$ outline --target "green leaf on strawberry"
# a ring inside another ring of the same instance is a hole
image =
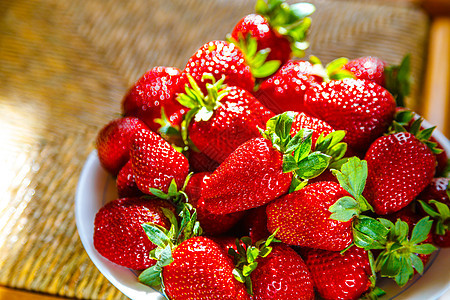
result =
[[[362,212],[373,209],[361,193],[363,193],[368,173],[367,162],[356,157],[350,157],[347,162],[342,165],[341,170],[332,169],[332,173],[338,180],[340,184],[352,197],[346,196],[340,199],[331,206],[329,210],[332,214],[329,218],[342,221],[348,221]]]
[[[277,71],[281,64],[280,60],[271,60],[267,61],[267,58],[270,52],[270,48],[265,49],[257,50],[258,45],[256,39],[249,34],[245,37],[240,33],[237,40],[230,36],[227,37],[227,41],[236,45],[241,50],[245,57],[245,61],[250,68],[253,77],[258,78],[264,78],[269,76],[273,74]]]
[[[393,65],[385,67],[384,73],[386,80],[386,88],[394,97],[398,106],[402,107],[405,106],[405,98],[410,95],[411,85],[411,78],[410,74],[411,66],[411,58],[409,54],[404,57],[399,65]]]
[[[210,119],[215,111],[221,104],[220,102],[228,93],[224,84],[225,76],[224,76],[219,80],[217,82],[213,75],[205,72],[202,77],[202,82],[207,80],[211,82],[206,83],[207,95],[204,94],[194,79],[190,74],[185,74],[189,82],[185,87],[185,93],[178,94],[177,101],[182,105],[190,109],[184,116],[181,125],[181,136],[186,146],[189,145],[188,134],[188,129],[189,125],[193,119],[198,122],[201,121],[206,121]]]
[[[162,277],[161,273],[163,268],[168,265],[173,261],[172,253],[174,249],[184,241],[196,236],[202,235],[202,231],[198,221],[196,219],[196,211],[189,203],[184,203],[179,214],[181,221],[179,222],[174,213],[167,209],[162,208],[164,215],[171,221],[171,228],[168,230],[161,226],[156,225],[152,223],[145,223],[141,225],[150,241],[156,245],[157,247],[150,252],[150,257],[156,261],[156,264],[143,271],[138,278],[140,282],[150,286],[158,286],[162,284]]]
[[[273,234],[266,239],[265,240],[261,240],[252,245],[252,240],[248,237],[243,237],[240,239],[236,239],[235,243],[237,251],[229,247],[228,254],[233,257],[236,268],[232,271],[235,277],[239,282],[245,283],[247,288],[247,292],[251,295],[253,295],[252,287],[252,283],[250,278],[250,274],[257,268],[258,264],[257,259],[260,257],[265,257],[269,255],[272,250],[271,243],[280,241],[275,239],[275,236],[278,231],[277,229]]]
[[[272,146],[283,154],[283,173],[293,172],[294,176],[290,190],[291,192],[297,190],[306,185],[306,180],[319,176],[330,164],[334,160],[333,153],[339,158],[345,153],[346,146],[340,142],[345,134],[343,131],[337,131],[330,134],[325,137],[321,136],[318,140],[321,140],[316,145],[320,150],[312,151],[312,135],[313,131],[305,128],[300,130],[292,137],[291,134],[291,127],[296,114],[295,112],[287,111],[268,120],[265,131],[261,130],[262,136],[272,142]]]
[[[335,59],[329,63],[324,67],[322,63],[318,57],[314,56],[310,56],[310,61],[313,66],[312,74],[313,74],[322,78],[324,82],[328,82],[332,80],[341,80],[345,78],[356,78],[354,74],[348,70],[342,68],[348,63],[348,59],[343,57]]]
[[[436,221],[435,228],[435,233],[439,235],[445,235],[448,230],[450,230],[450,211],[449,207],[445,204],[441,202],[434,200],[430,200],[428,204],[420,199],[419,202],[426,213],[430,216]],[[449,189],[447,186],[447,194],[450,194]],[[435,205],[434,209],[431,205]]]
[[[408,237],[409,227],[407,223],[398,219],[395,224],[388,220],[380,218],[380,224],[383,224],[388,231],[384,249],[379,255],[375,263],[375,267],[382,277],[386,277],[393,278],[400,287],[404,285],[413,277],[415,269],[421,275],[424,268],[423,263],[417,255],[420,254],[430,254],[437,249],[435,246],[424,242],[427,238],[432,226],[432,221],[428,216],[420,220],[414,227],[410,237]]]
[[[439,154],[443,152],[443,149],[437,148],[437,143],[430,141],[432,134],[436,127],[437,126],[430,127],[422,130],[422,123],[424,119],[421,117],[416,116],[416,114],[410,110],[402,110],[396,113],[394,120],[388,130],[387,134],[391,134],[399,132],[408,132],[415,136],[419,140],[426,145],[435,154]]]

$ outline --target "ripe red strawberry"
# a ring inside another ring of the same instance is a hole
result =
[[[362,295],[369,291],[372,285],[371,279],[372,273],[369,261],[368,252],[361,248],[353,246],[342,254],[339,252],[314,249],[306,249],[302,252],[306,265],[310,271],[316,290],[321,298],[333,300],[336,299],[360,299]]]
[[[290,58],[292,54],[290,41],[285,37],[276,32],[270,25],[267,18],[258,14],[249,14],[240,20],[235,26],[230,36],[237,41],[242,40],[249,35],[253,38],[255,38],[258,46],[256,50],[271,49],[266,59],[267,61],[274,60],[279,60],[282,65]]]
[[[169,144],[157,134],[147,129],[141,129],[134,134],[131,140],[131,149],[130,153],[133,171],[136,183],[139,189],[146,194],[150,194],[150,187],[167,193],[171,181],[175,180],[178,188],[181,188],[189,171],[189,165],[186,157],[177,151]]]
[[[364,151],[372,142],[386,131],[393,120],[396,106],[394,99],[390,93],[382,87],[375,83],[364,80],[351,79],[347,78],[342,80],[335,80],[312,86],[305,94],[305,102],[306,112],[313,116],[325,121],[336,130],[346,130],[346,135],[344,140],[349,146],[357,151]]]
[[[188,197],[188,201],[196,210],[197,214],[197,218],[204,233],[208,235],[216,235],[224,233],[230,229],[241,219],[245,212],[240,212],[222,215],[212,214],[205,208],[203,199],[201,196],[201,186],[204,180],[205,180],[209,177],[210,173],[205,172],[195,174],[190,178],[186,186],[185,191]]]
[[[410,93],[410,86],[411,82],[410,75],[410,56],[406,55],[402,60],[401,65],[389,65],[379,58],[370,56],[358,58],[347,63],[343,68],[355,74],[357,79],[363,79],[372,81],[384,87],[394,96],[397,106],[401,107],[405,106],[404,100]]]
[[[188,110],[176,101],[176,95],[184,90],[186,80],[182,75],[179,69],[172,67],[163,67],[159,66],[151,69],[142,76],[130,89],[124,98],[122,104],[122,108],[124,115],[137,117],[147,124],[152,131],[157,132],[162,125],[155,121],[161,118],[161,109],[164,109],[165,114],[173,125],[181,125],[181,120],[180,116]]]
[[[329,209],[339,198],[351,195],[338,184],[334,182],[319,182],[308,185],[302,189],[279,198],[267,205],[268,230],[272,233],[278,228],[279,230],[276,237],[283,242],[288,244],[334,251],[339,251],[344,249],[352,243],[352,220],[345,222],[330,219],[331,213]]]
[[[163,268],[162,276],[164,284],[165,292],[169,298],[174,300],[183,299],[196,299],[200,300],[217,298],[235,300],[249,299],[244,285],[236,280],[233,275],[233,270],[234,266],[232,260],[221,247],[210,239],[203,237],[193,237],[180,244],[173,252],[173,262]]]
[[[245,210],[263,205],[287,192],[290,186],[292,178],[292,173],[284,173],[282,167],[283,158],[282,153],[275,149],[270,141],[264,138],[254,138],[239,146],[219,167],[204,184],[202,192],[205,203],[205,208],[215,214],[225,214]]]
[[[379,232],[385,228],[374,219],[361,215],[362,211],[373,210],[362,195],[367,175],[367,164],[355,157],[351,157],[341,167],[341,171],[333,169],[333,173],[340,183],[325,181],[309,184],[301,189],[279,198],[268,204],[266,210],[268,222],[267,227],[270,233],[276,233],[276,237],[286,244],[332,251],[340,251],[346,248],[353,242],[358,246],[366,240],[363,235],[367,234],[366,229],[370,229],[370,233]],[[365,224],[364,228],[356,230],[352,229],[359,224]],[[379,236],[371,237],[371,241],[379,241]],[[363,243],[363,247],[372,246]],[[353,239],[355,235],[357,239]]]
[[[312,278],[308,269],[301,257],[293,250],[285,244],[276,244],[272,246],[272,251],[265,257],[261,257],[256,260],[258,264],[256,268],[250,275],[252,283],[253,295],[252,299],[257,300],[282,299],[288,300],[305,299],[315,299]]]
[[[369,56],[365,57],[362,57],[349,61],[343,68],[355,74],[356,78],[361,79],[369,80],[374,82],[382,86],[385,86],[385,76],[384,72],[387,65],[388,64],[378,57]]]
[[[139,198],[122,198],[113,201],[102,207],[96,215],[94,225],[94,234],[93,239],[96,250],[103,256],[114,263],[136,270],[142,270],[153,265],[157,262],[149,257],[149,252],[156,247],[147,237],[141,226],[142,223],[152,223],[167,228],[170,226],[170,222],[164,215],[161,208],[165,208],[174,211],[174,208],[167,202],[155,199]]]
[[[281,244],[269,245],[273,242],[274,234],[265,240],[261,240],[253,244],[248,236],[236,241],[234,246],[228,246],[228,253],[233,259],[236,267],[233,273],[238,281],[245,283],[248,292],[253,300],[278,299],[314,299],[314,294],[311,276],[302,259],[297,253],[285,244]]]
[[[255,9],[257,14],[251,14],[246,16],[238,22],[231,33],[231,37],[236,41],[240,43],[247,41],[249,36],[256,41],[257,47],[254,51],[258,50],[269,51],[266,55],[268,61],[272,61],[276,60],[283,65],[293,54],[298,57],[304,56],[304,51],[308,46],[306,40],[306,36],[311,20],[307,17],[315,11],[315,7],[311,4],[307,3],[303,3],[289,4],[284,1],[270,1],[258,1]]]
[[[378,138],[370,147],[366,154],[365,159],[367,162],[369,171],[366,188],[364,194],[367,199],[374,209],[377,214],[387,214],[395,212],[401,209],[410,203],[431,181],[435,173],[436,159],[434,155],[430,149],[412,134],[407,132],[400,132]]]
[[[225,83],[230,86],[237,86],[249,91],[253,91],[255,80],[251,72],[250,67],[246,64],[244,55],[240,49],[234,44],[223,41],[216,40],[207,43],[198,49],[198,50],[188,61],[184,70],[184,72],[190,74],[199,85],[202,91],[206,93],[206,85],[201,81],[204,73],[209,73],[213,75],[218,82],[225,75]]]
[[[266,130],[261,138],[254,138],[239,146],[212,174],[208,180],[204,182],[202,193],[206,209],[216,214],[223,214],[245,210],[263,205],[286,193],[290,188],[294,172],[296,179],[294,189],[301,184],[302,180],[312,178],[318,175],[326,169],[332,158],[327,154],[320,152],[311,152],[311,134],[300,130],[293,138],[290,134],[295,113],[288,112],[271,118],[266,125]]]
[[[111,121],[100,130],[97,136],[96,142],[96,146],[100,163],[107,171],[113,175],[116,175],[129,159],[130,144],[131,136],[137,131],[143,128],[148,128],[140,119],[133,117],[125,117]]]
[[[241,88],[232,86],[227,88],[222,85],[222,80],[215,82],[213,77],[206,75],[204,79],[210,78],[213,84],[208,84],[208,94],[205,96],[198,87],[196,82],[190,79],[192,89],[187,89],[186,94],[180,94],[179,102],[191,109],[185,118],[187,129],[187,134],[190,140],[199,151],[218,163],[223,162],[238,146],[252,138],[260,136],[259,128],[264,128],[267,121],[274,114],[260,104],[251,93]]]
[[[139,189],[136,184],[135,178],[133,173],[131,160],[129,160],[120,171],[117,176],[116,181],[116,185],[119,198],[130,197],[135,197],[143,195],[143,194]]]
[[[273,75],[262,82],[255,94],[259,101],[269,109],[277,114],[287,111],[293,111],[300,112],[304,111],[304,95],[307,89],[309,89],[311,85],[320,83],[324,80],[320,77],[312,74],[313,70],[313,66],[310,62],[301,60],[297,61],[293,60],[286,63]]]

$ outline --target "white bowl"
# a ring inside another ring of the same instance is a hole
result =
[[[90,258],[103,275],[115,286],[128,297],[134,300],[158,300],[165,299],[161,292],[138,282],[138,272],[115,264],[106,259],[97,252],[93,244],[94,221],[96,213],[104,204],[117,198],[115,181],[100,165],[96,151],[93,151],[89,156],[82,170],[77,187],[75,203],[76,222],[79,234],[84,247]],[[437,299],[444,295],[445,299],[450,299],[449,291],[450,285],[450,248],[442,248],[435,252],[428,263],[422,276],[416,275],[405,287],[400,288],[390,279],[381,279],[378,285],[388,293],[380,299],[405,299],[412,300]],[[450,156],[450,142],[443,134],[435,130],[433,135],[445,149],[446,153]],[[429,123],[424,122],[424,127],[430,127]]]

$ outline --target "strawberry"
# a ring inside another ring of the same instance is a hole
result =
[[[243,216],[243,212],[238,212],[229,214],[221,215],[213,214],[206,210],[204,206],[204,202],[201,196],[201,186],[204,180],[205,180],[209,177],[210,173],[205,172],[203,173],[198,173],[191,176],[186,186],[185,191],[188,197],[188,201],[196,210],[197,214],[197,218],[205,234],[213,235],[217,235],[223,233],[227,231],[235,225]]]
[[[174,210],[173,206],[164,201],[154,199],[140,198],[121,198],[108,203],[102,207],[96,215],[94,223],[94,234],[93,238],[95,248],[102,256],[115,263],[125,267],[137,270],[142,270],[153,265],[157,262],[149,257],[149,251],[156,247],[153,243],[149,241],[140,224],[149,222],[169,229],[170,224],[169,220],[163,215],[162,208]]]
[[[185,241],[176,248],[173,253],[173,262],[167,266],[163,268],[162,275],[165,293],[169,298],[174,300],[181,299],[211,299],[217,297],[221,299],[250,299],[243,284],[237,281],[233,276],[233,270],[234,266],[232,261],[219,245],[207,238],[203,237],[194,237]]]
[[[298,299],[315,299],[312,279],[310,273],[301,257],[293,250],[285,244],[276,244],[268,255],[257,259],[258,267],[250,274],[253,290],[253,295],[252,299],[258,300],[279,299],[293,300]]]
[[[236,267],[233,273],[237,280],[245,284],[248,292],[253,300],[276,299],[314,299],[314,294],[311,276],[302,258],[293,250],[285,244],[280,244],[270,245],[274,238],[273,234],[265,240],[260,240],[253,245],[249,237],[245,237],[235,241],[235,246],[228,248],[228,253],[233,257]]]
[[[197,150],[203,153],[211,159],[220,163],[241,144],[252,138],[260,136],[259,128],[263,128],[268,119],[274,114],[261,105],[252,94],[241,88],[233,86],[227,87],[223,87],[223,79],[216,82],[214,78],[211,74],[205,74],[202,78],[211,80],[213,84],[207,83],[208,94],[205,96],[200,89],[197,84],[189,74],[188,77],[192,88],[186,88],[186,94],[180,94],[178,101],[190,109],[183,122],[183,130],[187,129],[187,133],[182,131],[183,138],[187,136]]]
[[[183,184],[189,171],[189,166],[187,158],[183,155],[175,150],[172,146],[157,134],[147,129],[140,129],[131,137],[131,149],[130,153],[133,171],[138,188],[144,193],[149,194],[151,188],[167,192],[171,181],[174,179],[179,189]]]
[[[162,117],[161,112],[162,108],[168,117],[171,124],[175,126],[180,125],[181,119],[178,115],[186,113],[186,108],[182,106],[175,100],[177,93],[182,92],[186,81],[179,69],[172,67],[165,67],[159,66],[151,69],[144,74],[130,89],[122,101],[122,108],[124,115],[137,117],[147,124],[152,131],[156,132],[160,129],[161,125],[158,121]]]
[[[283,65],[293,54],[298,57],[302,57],[308,45],[306,41],[306,34],[311,22],[309,16],[316,10],[312,4],[304,3],[289,4],[284,1],[279,1],[269,0],[267,1],[258,1],[255,9],[257,14],[251,14],[246,16],[238,22],[231,33],[231,37],[236,41],[241,41],[249,36],[257,41],[257,50],[264,50],[269,51],[266,59],[270,61],[277,60]]]
[[[211,299],[217,297],[224,299],[249,299],[244,285],[236,280],[233,275],[234,264],[221,245],[208,238],[199,236],[202,232],[196,217],[196,211],[188,204],[184,204],[179,210],[180,221],[177,220],[172,211],[163,210],[172,223],[170,230],[148,223],[142,225],[149,240],[156,244],[157,248],[150,252],[150,256],[156,260],[156,264],[143,271],[138,277],[141,282],[150,286],[161,286],[164,293],[170,299]]]
[[[322,299],[359,299],[370,290],[373,285],[372,272],[369,260],[369,253],[361,248],[352,246],[342,254],[339,252],[315,249],[306,249],[302,252],[306,264],[311,273],[315,288]]]
[[[290,187],[294,171],[297,178],[296,183],[300,184],[300,180],[314,177],[321,173],[328,165],[332,157],[322,152],[311,152],[311,132],[301,130],[292,138],[290,134],[291,128],[294,117],[294,112],[287,112],[272,118],[267,122],[263,137],[251,139],[240,146],[214,171],[208,180],[204,182],[202,189],[202,195],[204,199],[206,209],[213,213],[222,214],[245,210],[263,205],[286,193]]]
[[[116,185],[119,198],[130,197],[136,197],[144,195],[137,187],[132,168],[131,160],[129,160],[120,171],[117,176],[116,181]]]
[[[388,64],[378,57],[369,56],[365,57],[362,57],[352,60],[345,64],[344,69],[348,70],[355,74],[356,78],[361,79],[369,80],[374,82],[382,86],[385,86],[385,76],[384,72],[387,65]]]
[[[343,250],[352,243],[352,221],[343,222],[330,219],[331,213],[328,208],[334,204],[337,200],[345,196],[351,196],[340,185],[334,182],[317,182],[319,183],[310,184],[300,190],[281,197],[267,205],[268,230],[273,233],[279,227],[279,231],[276,237],[285,243],[292,245],[296,245],[334,251]]]
[[[204,182],[202,193],[206,209],[217,214],[225,214],[245,210],[263,205],[268,202],[287,192],[290,186],[292,178],[292,174],[283,172],[282,166],[283,160],[282,153],[273,148],[272,142],[264,138],[254,138],[239,146],[212,174],[208,180]]]
[[[239,47],[239,42],[245,42],[249,43],[248,37],[255,39],[255,43],[258,45],[256,51],[266,50],[267,54],[266,61],[278,61],[277,67],[275,69],[279,67],[280,64],[284,64],[291,56],[292,54],[290,41],[276,32],[270,25],[268,21],[264,16],[257,14],[248,14],[236,24],[231,33],[232,42],[235,42]],[[241,45],[241,48],[246,48]]]
[[[268,222],[267,226],[269,231],[273,233],[278,230],[276,237],[286,244],[332,251],[340,251],[352,244],[354,235],[360,238],[360,231],[356,232],[351,228],[362,218],[367,218],[359,214],[372,209],[362,195],[367,175],[367,164],[354,156],[343,164],[340,171],[332,170],[340,183],[324,181],[310,184],[301,189],[279,198],[268,204],[266,210]],[[376,232],[383,226],[375,222],[375,224],[370,224],[366,227]]]
[[[389,65],[380,58],[371,56],[362,57],[352,60],[345,64],[344,69],[348,70],[354,74],[359,79],[363,79],[372,81],[386,88],[394,97],[398,106],[403,107],[404,105],[404,98],[410,94],[410,56],[406,55],[403,59],[400,65]]]
[[[306,112],[313,116],[325,121],[336,130],[344,130],[347,132],[344,140],[349,146],[357,151],[364,151],[372,142],[386,131],[393,120],[396,106],[394,99],[390,93],[382,87],[375,83],[369,81],[356,79],[347,78],[342,80],[334,80],[317,85],[312,86],[305,94],[305,102]]]
[[[129,153],[130,151],[131,136],[137,131],[147,127],[142,121],[134,117],[125,117],[117,119],[111,121],[100,130],[97,136],[96,145],[99,160],[104,169],[114,176],[117,175],[121,168],[126,164],[130,157]]]
[[[431,181],[435,173],[436,159],[433,153],[428,147],[412,134],[407,132],[400,132],[378,138],[370,147],[366,154],[365,159],[368,165],[369,171],[366,188],[364,194],[371,205],[373,205],[374,209],[377,214],[387,214],[395,212],[401,209],[410,203]]]
[[[230,86],[237,86],[248,91],[253,91],[255,81],[250,68],[245,62],[245,57],[241,50],[234,44],[225,41],[215,40],[207,43],[202,46],[198,50],[188,61],[184,70],[185,73],[190,74],[199,85],[202,91],[206,93],[206,84],[201,81],[204,73],[214,74],[215,80],[219,80],[225,75],[225,83]]]
[[[273,75],[262,82],[255,94],[259,101],[269,109],[277,114],[287,111],[293,111],[300,112],[304,111],[304,95],[306,90],[310,88],[310,86],[322,82],[322,78],[313,74],[313,67],[311,63],[307,61],[299,60],[300,61],[291,60],[285,64]]]

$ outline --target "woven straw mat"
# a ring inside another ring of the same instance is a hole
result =
[[[0,285],[74,298],[93,299],[121,299],[126,298],[100,274],[83,249],[77,233],[74,217],[74,196],[79,175],[85,160],[94,147],[94,140],[99,129],[109,121],[119,116],[121,99],[129,86],[151,67],[159,65],[183,68],[190,55],[203,44],[214,39],[223,39],[241,17],[253,11],[254,1],[148,0],[123,1],[115,0],[84,0],[66,1],[48,0],[22,1],[0,0],[0,233]],[[399,63],[404,54],[411,53],[414,79],[419,86],[424,65],[428,20],[424,12],[412,4],[364,1],[323,1],[312,1],[317,7],[310,33],[311,46],[307,54],[314,54],[326,62],[341,56],[352,58],[367,55],[380,56],[389,63]],[[416,87],[408,105],[415,107],[418,91]]]

